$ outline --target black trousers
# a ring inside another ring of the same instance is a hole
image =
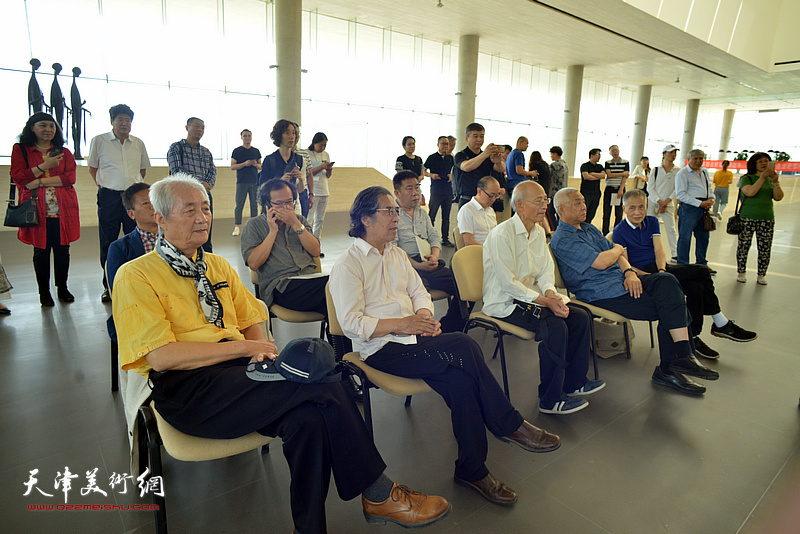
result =
[[[476,481],[485,477],[489,472],[485,465],[488,447],[486,429],[500,437],[510,435],[522,425],[523,417],[511,404],[493,375],[486,365],[481,349],[473,339],[462,333],[450,333],[432,337],[417,336],[417,344],[406,345],[395,343],[389,343],[367,359],[367,363],[374,368],[391,374],[409,378],[421,378],[435,391],[441,395],[450,409],[454,435],[458,444],[458,458],[455,463],[455,476],[468,481]]]
[[[586,222],[591,224],[596,214],[597,210],[599,206],[601,196],[599,192],[591,191],[592,192],[584,191],[580,191],[584,198],[587,209]]]
[[[460,308],[457,289],[452,271],[446,266],[444,260],[439,260],[439,266],[433,271],[417,271],[427,290],[439,290],[447,293],[452,296],[448,300],[448,310],[445,316],[440,321],[443,332],[458,332],[462,331],[465,323],[461,316]],[[418,262],[422,261],[421,256],[414,256],[413,259]]]
[[[104,269],[110,244],[120,237],[120,227],[123,235],[133,231],[136,225],[135,221],[128,216],[121,199],[122,191],[99,187],[97,194],[97,204],[98,226],[100,249],[100,265]],[[105,273],[103,277],[103,286],[108,288]]]
[[[643,287],[643,293],[637,300],[628,293],[618,297],[594,301],[590,304],[615,312],[633,320],[659,321],[657,329],[660,357],[662,369],[667,371],[671,362],[675,359],[675,348],[669,330],[686,327],[690,324],[691,320],[680,284],[673,274],[666,273],[656,273],[639,277]],[[694,349],[691,334],[688,339],[693,351]]]
[[[241,358],[190,371],[169,371],[155,380],[152,395],[158,410],[169,423],[182,432],[202,437],[223,439],[240,437],[253,432],[281,438],[291,477],[290,489],[292,514],[296,529],[303,533],[326,533],[325,503],[332,471],[340,498],[347,501],[359,495],[383,473],[386,467],[370,437],[357,407],[339,382],[327,384],[300,384],[286,381],[274,382],[253,381],[246,376],[247,358]]]
[[[587,381],[587,375],[591,350],[591,336],[590,325],[591,317],[585,310],[568,305],[570,312],[567,318],[556,317],[550,310],[542,309],[540,319],[531,315],[525,316],[520,308],[515,308],[511,315],[499,319],[537,333],[540,373],[539,397],[542,402],[549,405],[567,398],[567,394],[581,388]]]
[[[603,198],[603,229],[602,231],[605,236],[610,232],[610,221],[612,208],[611,203],[611,196],[617,194],[619,187],[613,187],[607,186],[604,191]],[[614,218],[614,227],[621,222],[623,217],[623,208],[621,204],[617,206],[613,206]]]
[[[435,225],[435,220],[440,207],[442,211],[441,233],[443,241],[449,241],[450,235],[450,216],[452,203],[452,199],[451,195],[436,195],[432,194],[429,203],[429,213],[432,225]]]
[[[274,302],[288,309],[299,311],[312,311],[320,313],[327,317],[327,306],[325,290],[325,286],[328,281],[328,276],[321,277],[302,280],[291,280],[286,288],[283,292],[273,291],[273,302]]]
[[[45,219],[47,241],[44,249],[34,247],[33,258],[33,264],[40,295],[49,293],[50,287],[50,256],[52,250],[54,269],[55,285],[59,288],[67,289],[67,284],[70,260],[70,244],[60,244],[60,223],[59,218],[50,217]]]
[[[209,198],[209,203],[210,211],[212,215],[212,220],[209,224],[209,230],[207,242],[202,245],[204,252],[213,253],[211,239],[212,239],[213,221],[213,198],[210,190],[206,190]]]
[[[695,264],[684,264],[674,265],[666,264],[666,271],[672,274],[678,279],[686,299],[686,305],[692,317],[690,328],[694,336],[699,336],[703,328],[703,315],[715,315],[721,311],[719,300],[716,294],[710,270],[706,266]],[[658,266],[654,263],[646,266],[643,270],[649,272],[658,272]]]

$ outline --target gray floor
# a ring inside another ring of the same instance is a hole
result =
[[[521,495],[513,509],[494,506],[452,482],[452,466],[457,453],[446,406],[436,394],[417,395],[407,410],[400,399],[374,392],[376,441],[389,466],[389,475],[417,489],[446,496],[454,506],[450,517],[427,531],[469,533],[499,532],[630,533],[672,532],[713,533],[752,532],[800,478],[799,432],[800,357],[789,333],[797,324],[800,294],[796,266],[800,260],[800,214],[796,209],[794,179],[784,178],[787,200],[777,205],[777,227],[768,287],[756,286],[753,271],[747,284],[735,283],[734,238],[718,230],[711,238],[710,256],[724,313],[760,336],[751,344],[738,344],[710,337],[708,320],[703,338],[723,355],[712,365],[722,375],[703,398],[689,398],[651,384],[650,375],[658,360],[657,348],[651,351],[645,323],[637,323],[632,361],[621,357],[600,361],[601,376],[609,385],[590,399],[590,408],[561,418],[537,413],[538,364],[534,344],[508,339],[512,402],[533,423],[560,434],[564,443],[559,451],[537,456],[490,438],[488,467]],[[85,228],[83,238],[73,245],[70,288],[78,300],[73,304],[40,309],[30,261],[32,249],[18,242],[12,232],[0,232],[0,249],[5,267],[15,287],[9,304],[14,314],[0,319],[0,422],[2,426],[0,472],[4,532],[153,532],[151,511],[28,511],[28,504],[64,504],[64,494],[52,482],[66,467],[78,476],[69,495],[69,504],[129,504],[149,502],[130,495],[137,490],[129,486],[125,495],[108,487],[110,475],[129,472],[126,440],[120,395],[110,393],[108,340],[104,323],[111,307],[101,304],[96,228]],[[292,532],[288,493],[288,470],[277,443],[264,459],[256,452],[196,465],[165,458],[166,492],[171,532]],[[333,489],[327,503],[329,530],[336,533],[399,532],[398,527],[372,528],[364,523],[358,502],[341,502]],[[333,214],[323,232],[324,270],[351,241],[344,236],[345,217]],[[230,237],[231,220],[220,220],[215,226],[215,249],[248,276],[238,252],[238,238]],[[317,335],[317,325],[292,326],[276,322],[273,329],[280,346],[293,337]],[[79,494],[86,485],[86,472],[96,468],[98,486],[109,494]],[[55,497],[44,497],[35,490],[23,497],[31,470],[38,469],[39,488]],[[490,355],[493,339],[478,330],[472,335]],[[500,377],[499,361],[489,361],[490,368]],[[755,265],[754,246],[749,265]]]

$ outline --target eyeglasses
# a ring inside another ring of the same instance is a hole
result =
[[[480,188],[481,192],[482,191],[493,200],[502,197],[502,194],[500,193],[490,193],[484,189]]]
[[[290,201],[271,201],[270,203],[272,207],[293,208],[294,203],[294,199]]]
[[[399,215],[400,211],[400,209],[396,207],[389,207],[385,208],[382,208],[374,210],[377,212],[384,212],[391,217],[395,217]]]

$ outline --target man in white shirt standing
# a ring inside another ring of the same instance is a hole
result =
[[[463,237],[465,245],[483,245],[490,231],[497,226],[496,214],[492,206],[495,200],[502,197],[500,183],[493,177],[487,176],[480,179],[477,186],[478,190],[475,196],[459,210],[457,217],[458,230]]]
[[[128,215],[121,198],[122,192],[135,183],[143,181],[147,169],[151,167],[144,143],[130,134],[134,112],[126,104],[118,104],[109,109],[113,131],[93,137],[88,158],[89,171],[98,188],[97,199],[100,248],[100,263],[104,270],[110,244],[118,238],[122,227],[123,234],[129,234],[135,227],[135,222]],[[101,298],[102,302],[110,302],[111,298],[106,278],[104,273],[103,280],[104,291]]]
[[[677,250],[677,263],[688,265],[692,234],[696,240],[695,250],[696,256],[696,264],[707,265],[706,254],[710,236],[703,226],[703,214],[713,206],[714,197],[708,171],[702,166],[705,156],[703,150],[695,149],[688,153],[689,164],[678,172],[675,179],[675,194],[680,203],[678,211],[679,221],[679,226]]]
[[[549,200],[542,187],[534,182],[523,182],[514,189],[511,200],[515,215],[490,233],[484,244],[483,312],[488,315],[537,333],[539,344],[540,383],[539,388],[539,412],[566,415],[589,406],[583,396],[597,392],[606,385],[602,380],[591,381],[586,378],[591,350],[590,315],[583,309],[568,305],[569,298],[556,292],[554,284],[554,264],[546,243],[544,230],[542,226]]]
[[[677,234],[675,222],[675,177],[679,169],[675,164],[678,148],[670,143],[663,148],[661,165],[654,167],[650,174],[648,186],[648,210],[647,215],[654,216],[662,221],[670,252],[670,256],[675,262],[677,258]]]

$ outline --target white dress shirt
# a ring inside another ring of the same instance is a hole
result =
[[[483,244],[490,231],[497,226],[497,221],[495,212],[491,205],[485,208],[473,197],[470,201],[459,209],[457,216],[458,231],[461,233],[470,233],[478,243]]]
[[[530,236],[519,216],[515,214],[512,218],[498,225],[489,235],[484,243],[483,258],[484,277],[483,282],[483,312],[492,317],[503,318],[509,316],[514,310],[514,299],[530,303],[550,290],[555,291],[554,280],[554,267],[552,257],[547,247],[544,229],[538,224],[531,230]]]
[[[417,340],[415,335],[391,334],[376,338],[371,338],[380,319],[393,319],[411,316],[421,309],[427,309],[433,313],[433,303],[419,276],[404,251],[390,243],[386,244],[382,255],[377,249],[361,238],[356,238],[353,244],[337,259],[330,276],[329,285],[339,322],[346,336],[353,341],[354,349],[360,353],[361,359],[365,360],[388,343],[415,344]]]
[[[130,136],[122,143],[117,139],[112,131],[107,133],[95,136],[91,141],[88,159],[88,166],[97,168],[96,181],[99,186],[113,190],[122,191],[135,183],[143,181],[140,171],[152,167],[144,144],[138,137]]]
[[[651,203],[657,200],[663,201],[676,198],[675,191],[675,178],[679,169],[676,165],[668,172],[664,170],[661,166],[656,166],[651,171],[648,186],[648,192]]]
[[[708,171],[702,166],[697,173],[687,166],[680,170],[677,174],[675,180],[675,190],[677,199],[681,202],[698,208],[702,202],[701,198],[706,199],[713,197],[713,186],[710,180]]]

